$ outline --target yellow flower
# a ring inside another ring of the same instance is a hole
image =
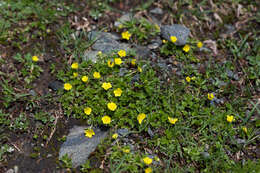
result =
[[[188,82],[192,81],[191,80],[191,79],[188,75],[186,78],[187,83]]]
[[[93,76],[95,79],[99,79],[101,76],[99,72],[95,72],[94,71]]]
[[[203,43],[199,41],[197,44],[198,49],[199,48],[203,47]]]
[[[117,105],[115,103],[111,102],[107,104],[108,109],[112,111],[115,111],[117,107]]]
[[[153,160],[151,158],[147,157],[146,157],[144,158],[143,159],[143,160],[146,165],[150,165],[151,164]]]
[[[152,173],[152,169],[153,168],[149,167],[145,169],[145,173]]]
[[[172,36],[171,35],[170,40],[174,43],[178,40],[176,36]]]
[[[93,110],[89,107],[85,108],[84,107],[84,112],[86,115],[90,115],[92,111]]]
[[[137,118],[137,119],[139,123],[140,125],[145,118],[146,118],[146,114],[142,113],[140,113]]]
[[[171,124],[175,124],[178,120],[178,118],[174,118],[168,117],[168,119]]]
[[[73,63],[71,66],[72,69],[78,69],[78,63]]]
[[[114,67],[114,62],[110,60],[109,59],[107,63],[109,68],[110,66],[111,68]]]
[[[73,76],[76,77],[78,76],[78,73],[77,72],[73,72]]]
[[[85,130],[85,136],[89,138],[93,138],[91,137],[96,134],[95,133],[93,130],[93,129],[89,129]]]
[[[120,50],[119,52],[118,50],[118,55],[121,57],[125,57],[126,55],[126,51],[124,50]]]
[[[129,40],[131,36],[131,34],[127,31],[126,31],[121,34],[121,35],[123,39]]]
[[[167,43],[167,41],[166,40],[162,40],[163,43]]]
[[[99,50],[98,55],[101,56],[102,54],[101,50],[100,52]]]
[[[114,139],[117,139],[118,138],[118,134],[116,133],[112,135],[113,140]]]
[[[131,62],[131,63],[134,67],[136,64],[136,59],[132,59]]]
[[[246,134],[247,132],[247,127],[242,127],[242,129]]]
[[[125,153],[129,153],[130,151],[130,149],[123,149],[124,154]]]
[[[121,58],[115,58],[115,63],[116,65],[120,65],[122,62]]]
[[[208,93],[208,98],[209,100],[213,100],[214,98],[214,94],[212,93]]]
[[[33,56],[32,59],[32,61],[36,62],[40,61],[39,60],[37,56]]]
[[[84,82],[87,82],[88,81],[88,77],[86,76],[84,76],[80,79]]]
[[[120,97],[122,93],[122,90],[120,88],[116,88],[118,89],[114,90],[114,93],[115,97]]]
[[[111,83],[107,83],[105,81],[102,85],[102,89],[103,88],[106,90],[110,89],[112,87]]]
[[[141,73],[142,72],[142,68],[140,67],[138,67],[138,71]]]
[[[103,116],[102,119],[103,124],[110,124],[111,122],[111,118],[110,117],[106,115],[107,116]]]
[[[188,52],[189,52],[190,48],[190,46],[189,45],[185,45],[183,48],[183,51]]]
[[[234,120],[234,116],[230,115],[227,115],[226,120],[230,123],[232,123]]]
[[[67,91],[72,89],[72,85],[68,83],[65,83],[64,85],[64,89],[67,90]]]

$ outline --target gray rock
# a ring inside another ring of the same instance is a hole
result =
[[[150,13],[154,14],[158,14],[159,15],[163,14],[163,10],[162,9],[157,7],[158,8],[155,8],[151,10],[150,9]]]
[[[117,40],[121,39],[118,36],[110,33],[105,32],[91,31],[88,35],[89,40],[93,41],[95,43],[92,45],[92,49],[96,51],[100,51],[103,53],[109,53],[113,51],[117,51],[122,49],[125,50],[130,49],[130,45],[125,43],[121,43],[117,41]],[[88,50],[85,54],[85,58],[89,52]]]
[[[98,58],[98,52],[100,51],[92,51],[90,50],[85,52],[83,57],[83,61],[89,61],[89,60],[94,63],[96,63]]]
[[[56,91],[63,88],[63,83],[59,81],[51,81],[48,86],[49,88],[55,91]]]
[[[138,58],[141,59],[148,59],[151,53],[151,52],[147,47],[141,46],[135,46],[135,48],[134,48]]]
[[[130,49],[130,45],[129,45],[125,43],[118,43],[117,41],[103,42],[97,41],[92,47],[93,49],[97,51],[101,51],[103,53],[111,53],[113,51],[117,51],[122,49],[126,51],[128,50],[126,49]]]
[[[182,25],[176,24],[172,24],[174,25],[162,25],[161,28],[161,34],[163,38],[169,40],[167,41],[171,41],[170,38],[172,36],[176,36],[177,38],[177,40],[175,44],[181,46],[181,45],[185,45],[188,37],[190,33],[190,30],[184,26]]]
[[[114,26],[119,27],[121,23],[122,24],[125,22],[131,21],[133,17],[134,16],[130,13],[127,13],[123,15],[116,21],[115,20]]]
[[[72,163],[73,167],[76,167],[80,165],[85,163],[85,162],[89,156],[96,148],[101,141],[103,139],[107,136],[108,132],[106,131],[101,131],[101,130],[97,128],[93,128],[95,135],[90,138],[85,137],[84,130],[88,127],[82,126],[74,126],[70,131],[69,135],[68,135],[66,140],[62,145],[59,152],[59,159],[61,159],[66,153],[72,159]]]
[[[121,128],[123,129],[118,129],[117,131],[118,135],[122,137],[128,135],[129,134],[129,130],[125,128]]]
[[[149,49],[155,49],[161,46],[162,44],[162,43],[161,39],[157,38],[158,39],[151,40],[151,42],[148,46]]]
[[[92,41],[102,39],[107,41],[114,40],[119,40],[120,38],[119,36],[111,33],[98,31],[90,31],[88,34],[88,39]]]

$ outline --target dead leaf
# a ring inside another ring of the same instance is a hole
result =
[[[211,49],[213,51],[214,55],[217,55],[218,53],[217,49],[217,45],[216,41],[210,40],[206,40],[203,42],[206,46],[207,47]]]
[[[216,13],[214,13],[214,15],[215,19],[219,21],[221,23],[223,23],[223,21],[220,16]]]

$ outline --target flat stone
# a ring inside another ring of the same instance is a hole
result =
[[[127,13],[123,15],[116,21],[115,20],[114,26],[118,27],[125,22],[131,21],[133,17],[134,16],[130,13]]]
[[[121,128],[123,129],[118,129],[117,131],[118,135],[122,137],[128,135],[129,134],[129,130],[125,128]]]
[[[56,91],[63,88],[63,83],[59,81],[55,80],[57,81],[51,81],[48,85],[48,87],[54,91]]]
[[[92,63],[96,63],[98,59],[98,52],[100,51],[93,51],[89,50],[85,52],[83,57],[83,61],[89,61],[89,59]]]
[[[92,45],[92,49],[96,51],[100,51],[103,53],[111,53],[112,51],[125,50],[130,49],[130,45],[125,43],[121,43],[117,41],[118,39],[119,41],[120,37],[114,34],[108,33],[107,32],[91,31],[88,35],[89,40],[94,41],[94,44]],[[92,59],[94,59],[94,52],[90,52],[91,54]],[[88,50],[86,54],[85,52],[85,56],[90,53]]]
[[[95,31],[90,31],[88,34],[88,39],[91,40],[97,40],[95,39],[100,40],[108,40],[106,41],[115,40],[119,40],[120,38],[118,35],[107,32]]]
[[[176,24],[172,24],[174,25],[162,25],[161,28],[161,34],[163,38],[169,40],[167,41],[171,41],[170,38],[172,36],[176,36],[177,38],[177,40],[175,44],[180,46],[185,45],[188,37],[190,33],[190,30],[184,26],[182,25]]]
[[[128,44],[124,43],[119,43],[115,41],[110,41],[112,42],[102,42],[104,43],[98,42],[94,43],[93,47],[92,45],[93,50],[100,51],[103,53],[110,53],[114,51],[124,50],[127,51],[127,49],[130,49],[130,46]]]
[[[88,127],[84,126],[74,126],[70,131],[70,132],[67,137],[65,142],[62,145],[59,152],[59,159],[61,159],[66,153],[72,160],[72,165],[74,168],[81,165],[85,163],[89,156],[96,148],[101,141],[107,136],[108,132],[109,131],[101,131],[101,130],[97,128],[93,128],[95,135],[90,138],[85,137],[84,130]]]
[[[151,52],[147,47],[141,46],[136,46],[134,49],[136,53],[138,58],[141,59],[147,60],[151,54]]]

